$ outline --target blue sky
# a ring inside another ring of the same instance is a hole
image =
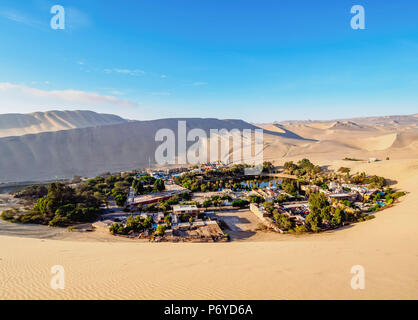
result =
[[[63,109],[84,109],[117,114],[130,119],[150,119],[174,117],[198,117],[239,118],[253,122],[267,122],[292,119],[331,119],[358,116],[418,113],[418,2],[410,0],[358,1],[224,0],[139,0],[124,1],[45,0],[21,1],[1,0],[0,5],[0,113],[27,112]],[[366,30],[354,30],[350,28],[351,7],[356,4],[364,5],[366,15]],[[50,29],[51,8],[55,3],[65,7],[66,19],[65,31]]]

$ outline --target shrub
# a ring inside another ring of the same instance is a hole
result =
[[[396,193],[392,193],[391,196],[395,199],[397,199],[401,197],[406,195],[406,193],[404,192],[394,192]]]
[[[278,225],[282,228],[286,230],[289,229],[291,229],[293,225],[290,219],[287,215],[286,215],[278,212],[274,214],[274,219]]]
[[[346,167],[340,167],[338,170],[338,172],[345,173],[350,173],[350,169]]]
[[[204,200],[202,204],[203,207],[207,208],[211,206],[212,206],[213,202],[212,204],[212,201],[207,199],[208,200]]]
[[[159,236],[163,236],[165,232],[166,228],[166,226],[164,225],[158,225],[155,232],[155,235]]]
[[[2,219],[6,221],[13,222],[15,219],[15,215],[16,217],[17,211],[14,209],[10,209],[12,210],[6,210],[2,212],[1,217]]]
[[[309,231],[306,227],[305,225],[299,225],[294,228],[294,232],[299,233],[297,234],[304,233],[305,233]]]
[[[71,222],[70,221],[67,217],[63,217],[58,215],[55,215],[53,219],[50,221],[49,222],[49,226],[56,227],[62,227],[67,225]]]
[[[231,201],[232,199],[232,197],[228,195],[224,195],[220,198],[223,200]]]
[[[243,208],[247,206],[248,206],[249,202],[250,201],[239,199],[241,200],[235,200],[232,202],[232,206],[235,207]]]
[[[265,201],[265,199],[261,196],[253,194],[252,194],[248,196],[248,198],[251,203],[255,203],[259,204]]]
[[[114,198],[116,203],[118,207],[123,207],[125,204],[127,199],[127,195],[122,193],[117,194]]]
[[[120,223],[113,223],[109,228],[110,233],[115,234],[125,234],[125,229],[122,223],[118,222]]]
[[[280,203],[286,202],[288,200],[288,196],[284,194],[279,194],[275,200],[275,202]]]

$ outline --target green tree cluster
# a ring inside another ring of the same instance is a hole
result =
[[[152,217],[148,217],[144,219],[139,216],[133,217],[132,215],[127,218],[125,224],[119,222],[115,223],[114,223],[109,227],[109,231],[113,234],[126,235],[132,232],[138,233],[151,228],[153,223],[153,221]]]
[[[64,184],[55,182],[51,184],[47,187],[48,192],[45,197],[38,199],[32,210],[29,211],[16,217],[15,222],[26,223],[47,224],[51,226],[68,226],[80,222],[89,222],[94,221],[101,212],[100,205],[100,201],[94,197],[93,192],[86,192],[81,189],[76,190]]]

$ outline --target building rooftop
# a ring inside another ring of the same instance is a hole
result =
[[[173,211],[177,211],[190,210],[196,210],[198,209],[196,205],[174,205],[173,207]]]

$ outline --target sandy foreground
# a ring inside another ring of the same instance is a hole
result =
[[[245,240],[228,243],[201,244],[183,243],[144,243],[133,241],[69,241],[0,236],[0,299],[418,299],[418,160],[392,160],[373,163],[336,161],[331,164],[337,168],[342,165],[353,167],[352,172],[361,171],[382,175],[397,182],[394,187],[411,192],[395,206],[378,213],[376,219],[351,226],[343,230],[318,235],[296,236],[262,233]],[[366,290],[353,290],[349,284],[353,275],[349,272],[354,265],[364,266],[366,274]],[[51,268],[55,265],[62,265],[65,270],[65,290],[54,290],[50,288]]]

